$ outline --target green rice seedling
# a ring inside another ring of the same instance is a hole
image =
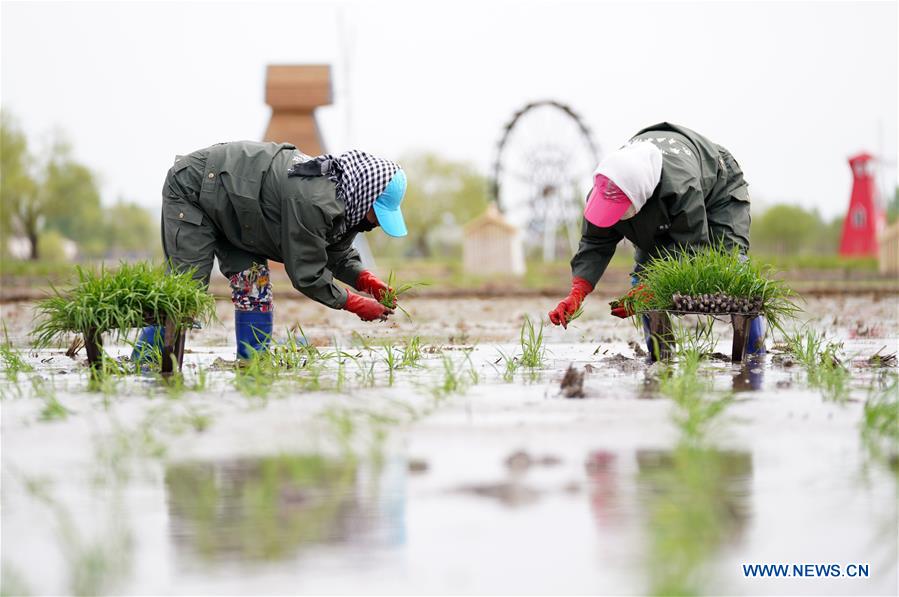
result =
[[[567,318],[567,323],[574,321],[583,315],[584,310],[583,303],[578,306],[577,310],[569,316]]]
[[[420,361],[423,357],[423,353],[420,336],[417,335],[410,338],[406,338],[403,345],[403,349],[400,366],[404,368],[411,367],[418,367]]]
[[[869,452],[876,457],[885,456],[895,459],[899,452],[899,375],[893,373],[888,376],[886,383],[879,387],[873,386],[868,390],[868,395],[864,407],[861,425],[861,432],[862,438]]]
[[[871,388],[864,407],[863,427],[865,431],[875,436],[891,439],[895,442],[899,440],[899,376],[893,374],[886,385],[879,389]]]
[[[514,380],[514,376],[518,369],[520,368],[521,364],[517,356],[509,355],[498,349],[499,357],[495,362],[494,365],[502,362],[504,366],[501,374],[504,381],[510,383]]]
[[[32,392],[34,396],[44,401],[44,406],[39,415],[39,420],[44,421],[62,420],[67,418],[70,413],[57,399],[52,380],[49,382],[42,377],[38,375],[31,377]]]
[[[357,345],[361,348],[370,352],[374,350],[371,340],[363,336],[356,331],[353,331],[351,335],[353,339],[354,344]]]
[[[620,299],[620,303],[630,307],[636,313],[648,310],[670,310],[674,308],[674,297],[678,295],[694,297],[719,294],[753,300],[761,305],[759,311],[766,317],[773,328],[783,331],[783,323],[788,319],[794,318],[800,310],[795,303],[796,295],[784,282],[775,279],[773,268],[761,265],[741,257],[737,249],[729,250],[721,246],[665,254],[646,263],[639,277],[643,288]]]
[[[467,351],[465,356],[468,364],[468,369],[467,373],[470,380],[473,385],[477,385],[480,381],[480,375],[477,370],[471,358],[471,352]]]
[[[672,326],[675,340],[675,350],[680,358],[688,354],[696,354],[702,359],[715,352],[718,339],[714,332],[714,320],[706,317],[699,320],[695,326],[688,326],[683,324]]]
[[[132,368],[127,364],[112,357],[107,353],[101,349],[101,356],[99,367],[90,369],[89,374],[88,387],[88,391],[102,393],[105,397],[105,402],[108,406],[108,399],[112,396],[118,394],[119,384],[123,377],[127,376],[132,372]]]
[[[203,432],[210,427],[212,420],[211,416],[196,409],[188,407],[185,415],[184,416],[184,421],[190,425],[196,432]]]
[[[785,340],[786,348],[801,364],[807,368],[814,367],[818,365],[825,340],[824,336],[819,334],[814,330],[807,330],[796,333],[785,335]]]
[[[388,385],[392,386],[394,382],[395,372],[400,363],[400,354],[394,350],[393,346],[385,342],[384,347],[385,354],[384,361],[388,369]]]
[[[525,319],[520,331],[520,344],[522,352],[520,359],[521,365],[530,369],[536,369],[540,368],[544,365],[546,349],[543,339],[543,321],[540,322],[539,331],[527,315]]]
[[[375,372],[374,374],[375,360],[369,361],[367,365],[361,358],[355,361],[359,369],[357,375],[361,387],[375,387]]]
[[[337,362],[337,368],[335,382],[335,391],[342,392],[346,384],[346,361],[349,360],[355,362],[355,357],[339,349],[335,342],[335,359]]]
[[[686,438],[696,442],[702,438],[709,423],[720,414],[730,403],[730,396],[715,397],[712,392],[711,383],[700,376],[699,368],[702,360],[702,353],[696,349],[680,352],[677,367],[671,367],[664,373],[659,382],[659,389],[662,394],[672,399],[677,408],[674,414],[674,420]]]
[[[19,352],[13,348],[9,338],[5,322],[3,322],[3,330],[4,340],[0,347],[0,360],[3,364],[6,377],[11,382],[17,382],[19,373],[27,373],[33,371],[33,367],[26,362],[21,356]]]
[[[168,376],[159,375],[158,380],[160,384],[164,389],[167,397],[170,399],[181,399],[188,388],[185,383],[183,374],[179,373],[175,373],[175,374]]]
[[[849,391],[850,374],[839,355],[842,350],[842,343],[828,341],[824,335],[809,329],[791,334],[785,335],[785,342],[788,350],[802,364],[806,371],[809,384],[813,387],[819,388],[823,391],[825,398],[838,401],[847,398]]]
[[[275,368],[271,366],[271,358],[268,351],[251,351],[250,357],[235,370],[234,385],[242,394],[248,397],[265,398],[271,390],[277,374]]]
[[[749,454],[736,451],[719,451],[691,441],[681,441],[671,450],[647,450],[638,455],[638,469],[636,476],[638,499],[645,519],[646,535],[644,570],[647,594],[656,595],[697,595],[705,593],[713,582],[715,557],[745,525],[745,497],[742,489],[746,479],[752,478],[752,460]]]
[[[398,304],[398,298],[402,295],[411,290],[418,287],[426,286],[427,284],[419,282],[405,283],[401,283],[397,280],[393,271],[391,271],[388,276],[387,282],[388,290],[383,293],[379,301],[383,305],[390,308],[398,308],[405,316],[411,320],[409,313]]]
[[[200,283],[192,278],[193,271],[167,272],[165,266],[140,262],[132,264],[122,263],[114,272],[102,267],[97,271],[76,267],[78,280],[72,287],[64,291],[54,290],[54,294],[38,303],[36,309],[39,322],[32,332],[37,347],[46,346],[70,333],[102,333],[110,331],[125,339],[135,330],[143,327],[149,320],[161,323],[167,319],[183,324],[192,321],[210,322],[214,317],[215,299],[206,292]]]
[[[432,388],[435,398],[439,399],[449,395],[464,392],[467,387],[467,383],[464,376],[461,366],[454,361],[451,356],[444,354],[442,358],[443,373],[441,381],[434,387]]]
[[[195,381],[191,389],[196,392],[202,392],[207,388],[208,384],[208,376],[207,369],[202,366],[197,366],[196,372]]]
[[[67,418],[70,413],[70,411],[61,404],[55,396],[52,396],[46,400],[44,408],[41,411],[39,418],[42,421],[62,420]]]
[[[352,446],[352,442],[357,430],[356,423],[351,411],[346,408],[331,407],[324,411],[321,415],[331,427],[345,455],[351,459],[354,458]]]

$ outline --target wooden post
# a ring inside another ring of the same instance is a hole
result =
[[[732,355],[732,362],[741,362],[747,352],[751,322],[758,315],[751,315],[732,313],[731,319],[733,330]]]
[[[185,324],[179,324],[168,318],[165,322],[164,330],[163,345],[161,357],[161,375],[166,376],[170,376],[174,371],[174,363],[177,362],[177,369],[179,373],[182,369],[186,330]]]
[[[671,347],[674,343],[674,339],[670,317],[666,311],[652,311],[647,314],[649,320],[650,342],[650,357],[653,362],[670,359],[671,353]]]
[[[82,333],[83,338],[89,365],[94,372],[101,366],[102,360],[102,344],[103,346],[102,334],[95,329],[89,328]]]

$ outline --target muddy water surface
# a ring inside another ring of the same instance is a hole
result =
[[[229,317],[190,336],[183,384],[165,385],[150,375],[121,377],[89,392],[86,369],[57,350],[22,353],[35,372],[4,373],[2,411],[2,552],[4,592],[41,594],[562,593],[896,594],[897,469],[889,449],[863,433],[863,402],[894,380],[895,371],[853,366],[845,392],[812,387],[803,368],[775,353],[740,366],[715,358],[701,365],[703,405],[720,404],[708,417],[672,398],[660,368],[635,355],[641,336],[630,324],[589,311],[568,330],[546,330],[546,364],[534,371],[518,370],[506,382],[501,354],[515,355],[523,315],[536,317],[549,308],[542,299],[503,301],[409,301],[412,320],[375,328],[304,302],[279,304],[278,324],[300,323],[313,344],[343,348],[353,359],[327,362],[313,375],[285,376],[270,386],[235,386]],[[895,301],[860,296],[809,302],[809,324],[843,341],[845,361],[861,360],[883,348],[895,353],[899,331]],[[867,565],[868,576],[755,578],[744,575],[743,564]],[[422,335],[427,349],[418,366],[388,372],[382,342],[399,345],[410,335]],[[3,318],[19,348],[27,344],[29,304],[3,305]],[[560,382],[570,364],[583,375],[583,399],[563,398]],[[729,351],[729,330],[719,325],[719,352]]]

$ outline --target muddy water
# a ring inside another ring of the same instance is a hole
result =
[[[547,330],[546,366],[535,372],[519,371],[506,383],[499,351],[514,355],[521,318],[545,311],[542,299],[508,301],[412,301],[412,319],[384,327],[354,325],[347,314],[324,312],[306,303],[283,303],[277,316],[284,325],[300,322],[313,343],[342,345],[357,361],[325,364],[316,379],[285,377],[268,388],[235,389],[235,372],[215,360],[232,358],[227,327],[216,324],[191,336],[183,387],[164,386],[150,376],[129,376],[90,392],[85,369],[56,350],[24,354],[37,371],[2,381],[2,552],[4,592],[151,594],[443,593],[505,593],[896,594],[897,466],[862,437],[863,402],[885,380],[883,371],[853,366],[847,394],[837,397],[809,385],[804,370],[772,356],[741,366],[711,359],[700,370],[706,400],[724,405],[695,432],[685,422],[684,408],[662,392],[659,371],[634,355],[638,332],[630,324],[589,312],[568,331]],[[858,296],[808,303],[810,324],[843,340],[845,356],[867,357],[884,346],[895,352],[899,330],[895,301]],[[868,565],[867,578],[746,578],[744,563]],[[379,341],[398,343],[413,333],[446,350],[426,353],[419,367],[395,370],[392,386]],[[570,363],[584,373],[584,399],[563,399],[559,383]],[[29,306],[2,307],[13,342],[23,344]],[[722,327],[718,351],[729,349],[728,331]],[[54,399],[70,412],[55,416]]]

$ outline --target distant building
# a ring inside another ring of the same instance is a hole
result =
[[[509,275],[520,276],[525,273],[525,265],[523,243],[520,230],[504,218],[497,208],[495,203],[490,203],[486,212],[466,225],[463,234],[463,266],[465,273],[473,275]]]
[[[879,252],[878,238],[884,226],[886,216],[875,197],[874,157],[866,152],[850,157],[849,162],[853,175],[853,185],[849,208],[843,226],[839,254],[848,257],[877,257]]]
[[[6,252],[11,258],[19,260],[28,260],[31,256],[31,243],[26,236],[10,236],[6,241]],[[72,261],[78,257],[78,246],[74,241],[60,236],[56,236],[59,240],[58,250],[58,254],[51,256],[54,258],[61,258],[68,261]]]

